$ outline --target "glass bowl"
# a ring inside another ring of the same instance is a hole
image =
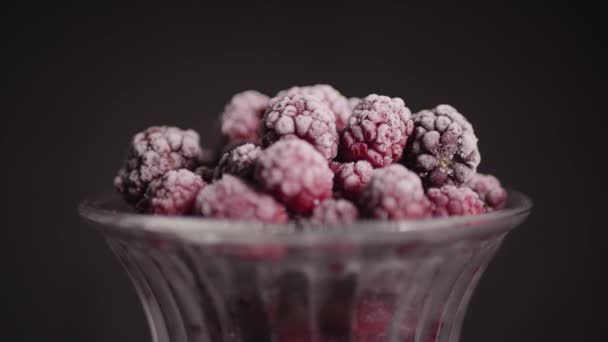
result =
[[[186,217],[153,216],[133,213],[117,195],[100,195],[84,201],[78,209],[82,217],[100,230],[130,276],[145,310],[154,342],[235,341],[269,342],[274,341],[304,342],[308,341],[327,342],[358,341],[457,342],[470,298],[483,272],[508,232],[526,219],[531,209],[531,201],[523,194],[511,191],[505,209],[482,215],[411,221],[392,222],[365,220],[342,226],[315,226],[298,223],[275,225]]]

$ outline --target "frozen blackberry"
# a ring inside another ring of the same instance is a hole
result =
[[[413,127],[410,110],[406,107],[402,99],[372,94],[363,99],[354,109],[346,127],[341,134],[340,149],[342,158],[346,161],[366,160],[375,167],[384,167],[400,159],[407,142],[408,136],[412,133]]]
[[[316,97],[326,104],[333,113],[335,117],[336,128],[341,131],[345,126],[352,111],[348,100],[338,91],[330,85],[321,84],[310,86],[303,86],[299,87],[297,86],[282,91],[277,94],[277,97],[283,97],[289,95],[310,95]]]
[[[507,192],[501,185],[500,181],[495,176],[476,173],[471,178],[466,185],[478,194],[479,197],[486,205],[489,210],[496,210],[503,207],[507,199]]]
[[[199,191],[204,187],[205,183],[198,175],[186,169],[180,169],[178,170],[170,170],[163,176],[154,180],[149,184],[145,197],[137,206],[138,210],[161,215],[183,215],[192,213],[195,200]]]
[[[247,180],[252,178],[256,160],[261,152],[261,148],[251,143],[247,143],[236,147],[231,151],[224,154],[215,170],[214,178],[219,179],[224,174],[228,173],[239,177],[243,179]]]
[[[226,174],[221,179],[211,184],[206,186],[200,191],[196,200],[196,211],[206,217],[222,219],[229,219],[270,223],[284,223],[288,221],[288,216],[283,205],[279,203],[270,196],[254,190],[243,181],[236,177]]]
[[[330,199],[323,200],[318,206],[314,208],[310,221],[314,224],[327,224],[332,225],[350,223],[356,221],[358,217],[358,209],[352,202],[342,199]]]
[[[480,162],[480,156],[477,144],[477,139],[472,126],[463,115],[449,105],[440,105],[432,110],[424,110],[413,115],[415,129],[407,148],[404,161],[405,165],[419,174],[426,186],[431,187],[440,187],[444,185],[462,185],[471,178]]]
[[[429,217],[432,209],[429,201],[425,195],[420,178],[413,172],[399,164],[394,164],[383,168],[374,170],[371,179],[364,188],[361,196],[360,203],[363,212],[366,216],[379,219],[389,219],[393,220],[408,219],[415,219]]]
[[[126,160],[114,180],[114,186],[124,197],[130,203],[138,203],[144,195],[150,182],[162,176],[169,171],[184,168],[190,170],[194,169],[201,157],[202,151],[199,145],[199,136],[194,130],[183,130],[177,127],[161,126],[154,126],[134,135],[128,150]]]
[[[308,143],[299,139],[288,139],[276,142],[261,153],[257,160],[255,172],[255,178],[259,184],[287,206],[292,211],[299,214],[305,214],[310,213],[317,203],[332,196],[333,174],[323,156]]]
[[[334,173],[335,174],[334,181],[334,189],[339,195],[357,202],[365,185],[368,183],[372,176],[373,168],[369,162],[365,161],[358,161],[356,162],[344,163],[339,166]]]
[[[259,143],[259,127],[260,121],[265,111],[270,97],[253,90],[249,90],[237,94],[233,96],[229,103],[225,106],[224,111],[221,116],[221,132],[227,139],[229,143],[234,142],[248,142]]]
[[[308,142],[320,152],[326,160],[331,160],[337,155],[338,143],[338,135],[336,130],[335,119],[328,107],[316,97],[298,94],[281,97],[276,97],[270,100],[268,110],[262,120],[261,128],[263,133],[262,142],[266,147],[281,139],[297,137]]]
[[[466,187],[458,187],[450,185],[447,185],[440,188],[430,188],[427,192],[427,196],[433,205],[433,216],[437,217],[475,215],[480,214],[485,212],[485,208],[484,203],[474,191]]]

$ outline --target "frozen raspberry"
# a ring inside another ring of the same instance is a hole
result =
[[[356,161],[358,162],[353,162],[341,164],[339,168],[335,171],[334,184],[335,190],[342,196],[357,202],[365,185],[368,183],[372,176],[373,168],[369,162],[365,161]]]
[[[215,170],[214,178],[219,179],[224,174],[228,173],[239,177],[246,180],[252,178],[256,160],[261,152],[261,148],[251,143],[247,143],[236,147],[231,151],[224,154]]]
[[[153,180],[149,185],[145,197],[137,206],[139,210],[162,215],[181,215],[190,214],[193,210],[195,200],[200,190],[205,184],[201,177],[186,169],[180,169],[178,170],[169,170],[163,177]]]
[[[394,164],[383,168],[374,170],[371,179],[364,188],[361,197],[360,203],[365,214],[370,217],[381,219],[390,219],[394,220],[424,218],[430,216],[432,208],[428,200],[425,195],[420,178],[413,172],[398,164]]]
[[[485,212],[484,203],[474,191],[465,187],[458,187],[451,185],[446,185],[440,188],[430,188],[427,192],[427,196],[433,204],[433,216],[440,217],[451,216],[474,215],[480,214]]]
[[[194,130],[182,130],[176,127],[160,126],[153,126],[134,136],[128,151],[126,161],[114,180],[114,186],[125,198],[129,203],[137,203],[144,195],[150,182],[162,176],[169,171],[184,168],[191,170],[195,168],[201,156],[202,151],[199,145],[199,136]]]
[[[270,100],[269,104],[269,108],[262,120],[262,130],[263,134],[262,143],[267,146],[281,139],[295,137],[300,138],[308,142],[312,145],[328,160],[332,159],[337,155],[338,141],[338,135],[336,129],[334,117],[326,105],[314,97],[306,95],[289,95],[284,97],[276,97]]]
[[[427,187],[440,187],[447,184],[454,185],[461,185],[470,179],[480,162],[480,156],[477,145],[477,138],[474,133],[472,125],[468,122],[464,116],[448,105],[440,105],[432,110],[424,110],[413,115],[415,129],[411,140],[406,151],[404,163],[420,175]]]
[[[480,199],[485,202],[487,208],[493,210],[499,209],[503,207],[507,199],[507,192],[501,185],[500,181],[495,177],[491,175],[487,175],[476,173],[471,178],[466,185],[478,194]]]
[[[339,162],[335,161],[329,161],[328,165],[331,171],[335,174],[340,168],[343,164]]]
[[[351,108],[351,112],[361,101],[361,98],[356,97],[352,97],[348,99],[349,107]]]
[[[328,105],[329,109],[334,113],[336,126],[338,130],[342,130],[346,125],[348,118],[351,114],[352,110],[347,99],[338,91],[330,85],[321,84],[310,86],[294,87],[282,91],[277,94],[277,97],[283,97],[289,95],[310,95],[316,97],[323,102]]]
[[[348,121],[348,125],[342,133],[340,145],[342,158],[347,161],[367,160],[375,167],[384,167],[400,159],[408,137],[413,129],[410,110],[405,106],[403,100],[399,98],[391,98],[374,94],[368,96],[357,105]]]
[[[285,203],[287,207],[295,213],[304,214],[310,213],[316,204],[323,200],[332,197],[333,175],[324,157],[309,144],[299,139],[288,139],[276,142],[261,153],[257,160],[255,172],[255,178],[262,186],[266,190],[272,193],[276,198]]]
[[[202,178],[203,181],[207,183],[211,183],[213,181],[215,172],[215,168],[214,167],[206,166],[202,165],[195,169],[194,173]]]
[[[395,309],[394,305],[380,298],[376,298],[370,295],[363,295],[361,299],[356,303],[352,329],[354,341],[384,341],[388,334]]]
[[[270,196],[256,191],[250,187],[243,181],[236,177],[226,174],[219,180],[211,184],[206,186],[200,191],[196,201],[196,210],[204,216],[209,218],[230,219],[261,222],[268,223],[284,223],[288,221],[288,217],[284,207]]]
[[[326,199],[315,208],[310,219],[311,223],[316,224],[339,224],[350,223],[358,219],[358,209],[352,202],[342,199]]]
[[[259,134],[258,132],[260,120],[265,112],[269,97],[254,90],[249,90],[237,94],[233,96],[229,103],[225,106],[224,111],[221,116],[221,132],[227,138],[229,142],[250,142],[259,143]]]

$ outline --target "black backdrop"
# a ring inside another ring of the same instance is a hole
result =
[[[330,83],[350,97],[374,92],[403,98],[413,111],[447,102],[468,116],[476,127],[482,150],[482,171],[498,174],[507,186],[528,192],[537,204],[529,221],[511,234],[479,285],[465,324],[463,342],[564,341],[597,341],[594,309],[598,299],[593,274],[602,271],[600,252],[591,245],[603,225],[592,216],[599,211],[601,161],[606,153],[595,152],[603,139],[592,131],[600,126],[603,107],[599,98],[606,93],[598,75],[600,58],[595,49],[602,41],[595,33],[601,22],[593,19],[593,9],[557,7],[487,8],[459,6],[428,9],[380,5],[355,8],[277,9],[267,6],[238,9],[189,8],[156,10],[141,7],[80,9],[57,7],[3,10],[3,54],[11,60],[3,66],[7,82],[0,136],[4,262],[2,276],[4,287],[7,341],[145,341],[149,339],[143,314],[130,283],[98,234],[84,226],[76,215],[76,204],[87,194],[108,188],[131,134],[149,125],[167,123],[200,130],[205,144],[215,141],[214,120],[231,94],[251,87],[270,94],[294,84]]]

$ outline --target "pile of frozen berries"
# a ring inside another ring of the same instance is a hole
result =
[[[211,149],[201,148],[197,132],[167,126],[151,127],[135,135],[129,147],[127,157],[114,182],[116,188],[137,211],[165,215],[198,215],[210,218],[282,223],[292,220],[302,220],[317,224],[335,224],[351,222],[360,218],[394,220],[479,214],[501,208],[506,200],[507,194],[496,177],[477,173],[480,157],[477,138],[470,122],[452,106],[444,105],[412,114],[402,99],[373,94],[363,98],[346,98],[328,84],[291,88],[281,91],[273,98],[252,90],[236,94],[225,107],[220,117],[223,140],[221,146]]]

